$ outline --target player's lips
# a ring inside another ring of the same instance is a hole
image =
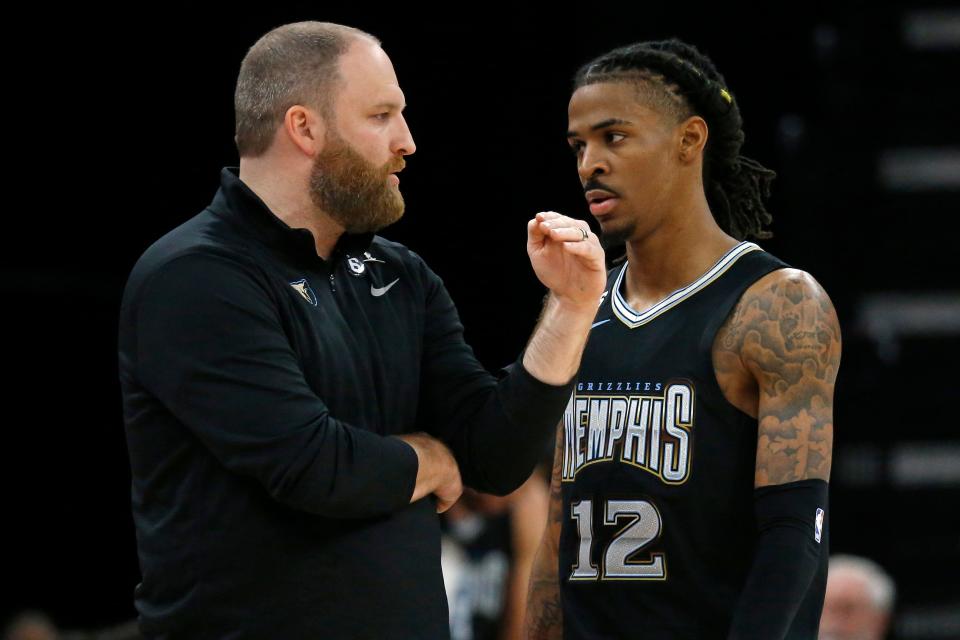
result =
[[[399,178],[395,173],[391,173],[389,174],[388,175],[388,180],[395,186],[399,185]]]
[[[610,213],[615,207],[619,201],[619,197],[615,194],[609,191],[600,189],[593,189],[586,192],[585,196],[588,202],[591,214],[596,217],[603,216]]]

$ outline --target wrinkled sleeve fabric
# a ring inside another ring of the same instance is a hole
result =
[[[229,256],[190,253],[169,260],[146,277],[135,297],[136,373],[140,384],[193,433],[219,462],[233,472],[254,478],[278,501],[295,509],[330,517],[357,518],[388,514],[408,504],[414,488],[418,465],[415,452],[408,444],[338,421],[308,385],[281,322],[276,300],[253,266]]]
[[[423,413],[427,430],[448,444],[458,462],[464,484],[480,491],[500,495],[512,492],[526,480],[541,459],[572,392],[574,381],[558,386],[547,384],[532,376],[522,365],[522,352],[516,362],[504,369],[498,381],[477,360],[472,349],[464,340],[464,330],[453,302],[441,280],[421,261],[427,294],[421,388]]]

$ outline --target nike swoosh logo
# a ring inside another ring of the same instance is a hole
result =
[[[608,319],[602,320],[592,324],[591,329],[606,323],[610,321],[609,317]]]
[[[367,258],[361,261],[365,263],[369,262],[372,262],[385,264],[385,261],[379,259],[373,258]]]
[[[392,287],[400,280],[398,278],[383,287],[375,287],[371,284],[370,290],[371,294],[375,297],[379,297],[385,294]]]

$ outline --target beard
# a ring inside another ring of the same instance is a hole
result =
[[[365,159],[348,143],[335,132],[328,131],[323,150],[315,159],[310,178],[309,191],[314,204],[343,227],[347,233],[357,234],[375,232],[399,220],[403,215],[405,204],[398,188],[388,184],[388,174],[403,168],[405,161],[401,158],[393,159],[381,167],[376,167]]]
[[[599,237],[600,242],[605,252],[609,252],[620,249],[622,254],[622,249],[626,242],[631,239],[635,232],[636,228],[636,222],[632,221],[617,227],[605,229],[601,227],[601,233]]]

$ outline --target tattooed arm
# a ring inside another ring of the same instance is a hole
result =
[[[549,497],[546,471],[539,466],[529,479],[509,497],[509,503],[513,557],[508,576],[499,636],[500,640],[520,640],[524,635],[525,616],[531,569],[542,538],[549,511]]]
[[[755,481],[756,488],[807,479],[829,480],[833,434],[833,392],[840,360],[841,339],[837,316],[828,295],[809,274],[792,268],[774,272],[759,281],[745,293],[735,314],[739,326],[727,335],[757,387],[758,442]]]
[[[558,553],[562,513],[561,470],[563,451],[563,423],[558,426],[555,453],[550,486],[550,499],[547,523],[539,548],[535,556],[529,582],[526,617],[526,637],[530,640],[558,640],[562,638],[562,613],[559,594]]]
[[[755,507],[758,536],[751,569],[737,606],[729,635],[731,639],[760,638],[815,637],[822,603],[827,553],[825,536],[821,541],[822,514],[826,511],[833,431],[833,391],[840,359],[840,335],[838,319],[828,296],[809,274],[789,268],[767,275],[749,288],[719,333],[713,351],[718,380],[729,400],[758,419],[758,438],[755,473]]]

